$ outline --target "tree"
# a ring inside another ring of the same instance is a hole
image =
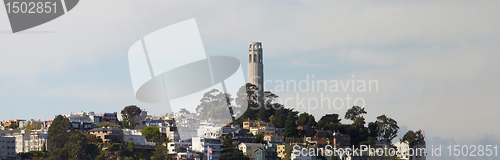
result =
[[[129,105],[131,106],[126,106],[121,112],[123,119],[128,125],[126,126],[130,126],[131,124],[131,122],[135,122],[134,118],[142,113],[142,110],[138,107],[135,105]]]
[[[425,139],[424,135],[421,134],[422,131],[421,130],[415,131],[409,130],[401,139],[400,141],[402,142],[407,141],[409,145],[410,148],[413,148],[414,146],[421,145],[425,145]]]
[[[314,116],[311,114],[309,114],[305,112],[300,114],[297,121],[297,125],[301,125],[316,126],[316,122]]]
[[[162,145],[156,145],[154,152],[153,158],[154,156],[155,160],[166,160],[166,153],[165,155],[166,148]]]
[[[185,108],[181,108],[180,111],[180,113],[186,114],[190,114],[190,111]]]
[[[261,133],[259,133],[253,136],[256,138],[256,142],[259,143],[265,144],[263,143],[265,143],[264,140],[264,135]]]
[[[309,116],[309,120],[307,124],[309,126],[316,126],[317,124],[316,120],[315,122],[315,118],[311,113]]]
[[[48,131],[47,139],[50,143],[49,149],[52,151],[59,148],[63,148],[67,141],[70,136],[71,132],[73,129],[71,125],[71,122],[66,118],[60,115],[58,115],[53,121]],[[58,149],[58,153],[61,152],[66,152]]]
[[[141,133],[143,134],[148,141],[154,142],[158,143],[163,141],[162,136],[160,132],[158,127],[154,127],[148,126],[143,129]]]
[[[358,106],[354,106],[348,110],[345,115],[344,118],[352,121],[355,121],[357,118],[362,117],[363,114],[367,114],[367,113],[364,108],[362,108]]]
[[[81,131],[79,130],[73,130],[68,140],[64,146],[69,155],[70,159],[81,160],[91,159],[91,156],[87,154],[90,153],[88,146],[87,148],[88,142],[86,135]]]
[[[291,109],[285,108],[280,104],[276,104],[280,106],[279,109],[276,110],[275,113],[270,120],[271,123],[277,128],[284,128],[285,126],[285,122],[287,118],[288,113],[291,112]]]
[[[13,129],[17,129],[19,127],[14,124],[12,122],[8,127],[8,128]]]
[[[249,83],[248,83],[241,87],[237,93],[237,96],[235,100],[237,108],[235,110],[237,111],[234,113],[238,113],[242,114],[240,118],[243,119],[255,119],[257,118],[257,114],[260,108],[257,102],[257,99],[258,89],[256,85]]]
[[[377,131],[379,139],[386,142],[390,143],[394,137],[395,138],[397,135],[397,133],[399,128],[396,121],[394,119],[390,118],[385,115],[380,115],[382,116],[378,116],[376,122],[378,131]]]
[[[228,100],[232,101],[231,95],[226,93],[223,93],[216,89],[212,89],[212,90],[205,93],[200,101],[201,103],[197,106],[196,111],[200,117],[204,118],[208,118],[222,115],[226,115],[222,117],[219,117],[219,119],[227,119],[231,120],[231,117],[229,111]],[[225,111],[221,110],[221,105],[225,110]]]
[[[307,125],[307,124],[309,121],[309,114],[305,112],[304,112],[300,114],[297,121],[297,125]]]
[[[318,125],[317,123],[318,128],[322,128],[326,125],[332,123],[340,123],[341,119],[337,118],[340,116],[337,114],[327,114],[323,116],[318,122]]]
[[[231,160],[235,159],[242,160],[249,160],[249,158],[243,155],[243,152],[239,150],[233,145],[233,141],[231,137],[229,135],[225,135],[218,138],[223,140],[223,148],[222,153],[220,157],[221,160]],[[200,155],[200,156],[202,160],[205,156],[203,153],[199,152],[198,155]]]
[[[42,147],[42,152],[46,152],[47,151],[46,148],[46,141],[44,141]]]
[[[296,122],[297,118],[297,116],[298,112],[293,111],[289,111],[291,112],[288,112],[287,118],[285,122],[284,137],[298,137],[298,131]]]

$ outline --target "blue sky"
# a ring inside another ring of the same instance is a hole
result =
[[[316,80],[350,80],[353,76],[362,80],[375,79],[379,81],[379,92],[363,93],[325,93],[325,95],[342,97],[348,94],[355,97],[363,97],[366,101],[367,121],[372,121],[382,113],[397,120],[401,127],[400,135],[407,130],[425,129],[429,144],[499,144],[497,114],[500,110],[498,96],[500,75],[498,62],[500,21],[497,1],[393,1],[375,2],[371,1],[355,2],[331,1],[317,2],[291,1],[222,1],[188,2],[163,1],[159,2],[145,1],[90,1],[80,1],[75,8],[60,18],[18,34],[11,34],[6,12],[0,12],[0,38],[1,46],[0,57],[0,119],[51,119],[57,114],[66,114],[79,111],[120,111],[125,105],[136,104],[154,114],[166,114],[161,105],[143,103],[135,100],[129,73],[127,54],[129,47],[141,37],[161,28],[187,19],[196,18],[205,50],[207,55],[227,55],[239,58],[246,74],[246,48],[249,42],[262,41],[264,50],[265,80],[303,80],[308,75],[315,75]],[[343,117],[344,110],[314,110],[310,112],[318,118],[326,113],[338,113]],[[277,93],[283,98],[294,97],[296,92]],[[318,97],[313,93],[298,93],[304,97]]]

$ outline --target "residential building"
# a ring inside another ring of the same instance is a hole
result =
[[[185,152],[191,151],[191,147],[192,143],[190,142],[169,142],[167,145],[168,154],[172,155],[180,153]]]
[[[278,136],[267,134],[264,135],[264,140],[270,142],[283,142],[283,138],[284,137]]]
[[[112,112],[114,113],[103,113],[102,116],[102,121],[109,122],[115,125],[118,125],[119,123],[118,119],[117,118],[117,112]]]
[[[0,159],[4,160],[16,160],[16,146],[15,137],[5,137],[0,135]]]
[[[277,156],[280,158],[284,160],[290,160],[291,158],[291,154],[293,149],[292,147],[294,146],[287,144],[283,144],[285,145],[277,145]]]
[[[302,137],[314,137],[315,133],[315,128],[313,127],[311,127],[307,125],[301,125],[297,127],[297,128],[299,132],[299,136]]]
[[[146,136],[140,135],[128,135],[124,134],[123,137],[124,137],[124,141],[126,142],[130,141],[134,143],[134,145],[152,146],[154,146],[157,144],[153,142],[148,142],[145,137]]]
[[[26,125],[26,120],[16,119],[12,120],[7,121],[9,122],[4,123],[4,127],[7,128],[12,124],[13,124],[15,128],[20,128],[24,127],[25,123]]]
[[[337,148],[350,148],[351,146],[351,142],[350,135],[346,134],[341,134],[341,133],[337,131],[332,134],[333,136],[333,143],[331,145]]]
[[[88,131],[92,130],[95,125],[95,124],[89,121],[87,122],[75,122],[71,121],[73,129],[81,130],[83,133],[87,134],[88,132]]]
[[[260,134],[276,135],[275,134],[275,130],[274,128],[270,128],[263,127],[259,128],[251,128],[250,131],[253,135]]]
[[[398,158],[402,160],[406,160],[410,159],[415,160],[425,160],[426,158],[425,152],[426,146],[424,145],[416,145],[411,149],[410,149],[408,141],[404,141],[402,142],[397,142],[393,144],[397,149],[397,151],[396,155],[398,155]]]
[[[118,128],[96,128],[89,131],[89,134],[95,135],[97,139],[98,138],[101,138],[103,142],[108,143],[120,143],[124,141],[124,135],[122,130]]]
[[[263,146],[263,144],[259,143],[241,143],[238,145],[238,149],[242,151],[244,155],[248,156],[251,160],[254,160],[255,158],[255,150],[260,147],[261,149]]]
[[[220,139],[208,138],[194,137],[196,138],[192,138],[192,150],[198,152],[202,152],[206,155],[208,155],[207,147],[210,147],[212,150],[212,154],[213,160],[219,160],[222,150],[222,145],[223,145]]]
[[[246,129],[250,130],[251,129],[259,129],[264,127],[265,128],[273,129],[274,130],[275,128],[273,124],[269,122],[257,121],[245,121],[247,122],[243,122],[243,128]]]
[[[167,126],[162,124],[159,126],[158,127],[160,131],[160,133],[165,133],[167,137],[168,137],[170,141],[175,142],[179,142],[181,140],[179,135],[178,128],[174,126]]]
[[[284,128],[275,128],[275,134],[276,136],[280,136],[283,137],[284,135]]]
[[[37,131],[25,130],[21,130],[20,132],[16,133],[13,134],[12,137],[15,137],[16,145],[16,153],[23,153],[31,151],[41,151],[44,143],[45,143],[46,146],[47,138],[47,132],[38,130]]]
[[[255,158],[253,159],[258,160],[276,160],[278,159],[277,152],[273,150],[269,149],[266,149],[259,147],[255,150]]]

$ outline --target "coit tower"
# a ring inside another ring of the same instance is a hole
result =
[[[263,71],[263,51],[261,42],[252,42],[249,44],[248,53],[248,83],[255,84],[258,88],[258,93],[257,98],[258,102],[260,105],[264,104],[264,91],[263,78],[264,80]]]

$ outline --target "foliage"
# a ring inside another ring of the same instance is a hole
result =
[[[242,160],[249,160],[249,158],[243,155],[243,152],[239,150],[233,145],[233,141],[229,135],[225,135],[220,137],[219,138],[223,140],[223,147],[222,145],[223,150],[221,156],[220,155],[220,160],[231,160],[235,159]],[[203,153],[199,152],[198,154],[202,159],[206,156]]]
[[[305,112],[300,114],[297,121],[297,125],[301,125],[316,126],[317,122],[316,124],[315,117],[311,114],[309,114]]]
[[[327,114],[325,115],[319,120],[317,126],[319,127],[317,128],[322,128],[326,125],[332,123],[340,123],[341,119],[339,119],[339,115],[337,114]]]
[[[230,94],[223,93],[216,89],[212,89],[212,90],[205,93],[200,101],[201,103],[197,106],[196,111],[200,117],[205,118],[211,118],[224,119],[231,120],[231,116],[229,111],[228,102],[227,100],[231,101],[234,99],[232,99]]]
[[[288,112],[287,118],[285,122],[284,136],[287,137],[296,137],[300,136],[298,134],[297,123],[296,125],[297,116],[298,112],[293,111],[289,111],[291,112]]]
[[[47,139],[50,143],[50,147],[49,145],[50,150],[54,150],[59,148],[63,148],[65,143],[67,142],[70,135],[70,133],[73,129],[69,120],[61,115],[58,115],[54,120],[49,128],[48,132]],[[57,150],[62,152],[64,152],[61,150]]]
[[[48,156],[47,152],[41,151],[30,151],[27,153],[31,154],[34,159],[37,158],[35,159],[47,158]]]
[[[154,150],[154,154],[153,156],[155,160],[166,160],[167,157],[166,152],[166,147],[162,145],[156,145],[155,149]]]
[[[348,110],[345,115],[344,118],[352,121],[355,121],[357,118],[362,117],[363,114],[367,114],[367,113],[364,108],[362,108],[358,106],[354,106]]]
[[[22,129],[31,130],[40,130],[42,127],[42,123],[39,119],[39,121],[35,121],[31,120],[32,121],[29,121],[25,124],[27,125],[24,125]]]
[[[132,124],[130,123],[135,122],[135,117],[140,115],[142,112],[140,108],[134,105],[129,105],[131,106],[126,106],[121,112],[123,119],[123,120],[122,124],[126,124],[123,126],[130,127],[132,130],[131,126]],[[135,125],[134,123],[134,127],[135,129]],[[123,123],[124,122],[126,123]]]
[[[180,113],[186,114],[190,114],[190,111],[185,108],[181,108],[180,111]]]
[[[159,143],[164,141],[165,140],[164,136],[160,132],[158,127],[154,127],[148,126],[143,129],[141,133],[143,134],[148,141]]]
[[[253,136],[256,138],[256,143],[260,143],[264,144],[265,143],[264,139],[264,135],[261,133],[259,133]]]
[[[235,100],[237,108],[233,108],[234,111],[235,109],[235,114],[241,114],[241,118],[242,120],[249,119],[257,119],[257,114],[260,108],[257,102],[257,96],[258,88],[254,84],[248,83],[241,87],[237,93],[237,96]]]
[[[8,128],[13,129],[17,129],[19,127],[14,124],[12,122],[8,127]]]
[[[412,148],[417,145],[425,145],[425,136],[421,134],[421,130],[415,131],[409,130],[400,140],[401,142],[408,141],[409,147]]]
[[[398,135],[397,134],[399,128],[396,121],[395,120],[384,115],[380,115],[382,116],[378,116],[376,122],[374,123],[377,123],[377,128],[378,138],[382,140],[382,141],[391,142],[393,138],[394,138]]]
[[[275,108],[280,108],[276,110],[274,116],[273,114],[271,119],[270,117],[270,122],[277,128],[284,128],[285,126],[285,122],[287,118],[288,113],[292,111],[291,109],[285,108],[280,104],[275,104],[280,106]]]

